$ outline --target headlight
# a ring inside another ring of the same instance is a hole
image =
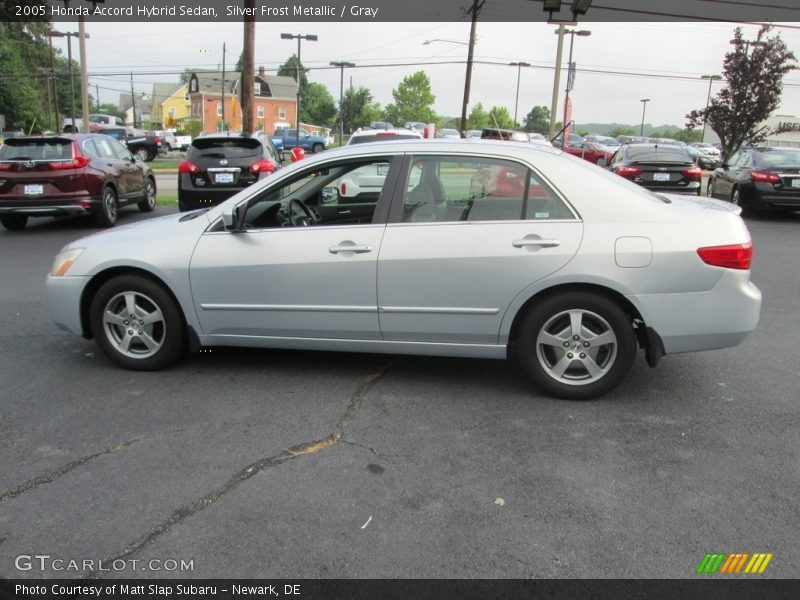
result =
[[[51,272],[53,276],[61,276],[65,275],[76,259],[81,255],[84,250],[83,248],[74,248],[72,249],[64,250],[57,255],[54,260]]]

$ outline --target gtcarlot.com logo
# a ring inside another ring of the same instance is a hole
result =
[[[701,574],[763,574],[767,567],[773,557],[773,553],[735,553],[731,554],[721,553],[707,553],[697,568],[696,573]]]

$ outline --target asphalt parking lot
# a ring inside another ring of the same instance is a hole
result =
[[[752,278],[765,294],[760,326],[742,346],[724,351],[667,357],[654,371],[640,357],[625,384],[601,400],[584,404],[543,397],[511,363],[449,359],[259,350],[218,349],[187,358],[169,371],[142,374],[120,370],[99,354],[93,343],[60,331],[50,322],[42,285],[55,253],[67,242],[94,231],[89,221],[36,220],[22,232],[0,231],[0,572],[0,577],[113,576],[162,577],[345,577],[484,578],[595,577],[679,578],[692,576],[706,552],[774,552],[764,577],[800,577],[800,461],[800,263],[798,256],[799,213],[748,219],[756,246]],[[16,556],[38,554],[68,560],[127,560],[120,572],[39,570],[16,570]],[[148,570],[150,559],[192,561],[192,571]],[[146,217],[128,209],[121,214],[120,225]]]

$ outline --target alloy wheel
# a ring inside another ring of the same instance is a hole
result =
[[[125,356],[137,359],[149,358],[160,350],[165,340],[167,331],[165,319],[162,310],[151,298],[139,292],[127,291],[115,295],[106,304],[102,318],[104,335],[116,351]]]

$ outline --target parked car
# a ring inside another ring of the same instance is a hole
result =
[[[427,123],[417,122],[408,122],[404,124],[404,128],[414,130],[422,133],[427,126]]]
[[[570,144],[567,148],[563,148],[563,151],[603,167],[609,163],[614,154],[614,150],[601,144],[589,142],[582,142],[577,144]]]
[[[731,157],[730,161],[717,168],[709,179],[707,191],[708,196],[723,199],[740,206],[747,211],[755,211],[767,208],[778,210],[800,210],[800,150],[796,149],[776,147],[749,147],[742,149]]]
[[[437,130],[436,137],[442,139],[460,139],[461,137],[459,133],[456,129],[448,128]]]
[[[96,114],[89,114],[90,129],[93,124],[102,126],[119,127],[125,127],[125,121],[121,118],[116,116],[100,113]]]
[[[142,212],[153,211],[156,201],[156,184],[154,174],[143,162],[136,160],[124,146],[108,136],[96,134],[61,134],[48,136],[10,138],[0,148],[0,221],[6,229],[15,230],[23,229],[30,217],[93,215],[96,225],[109,228],[117,222],[120,207],[135,203]]]
[[[287,129],[276,129],[272,137],[275,146],[281,151],[288,151],[297,146],[301,147],[306,151],[317,153],[326,150],[326,138],[312,134],[301,128],[300,131],[300,139],[298,144],[297,137],[297,130],[293,128]]]
[[[281,168],[280,158],[271,146],[254,137],[243,137],[241,132],[229,132],[223,134],[209,135],[196,138],[189,147],[185,160],[178,165],[178,203],[180,212],[216,205]]]
[[[569,133],[568,143],[569,145],[578,144],[583,142],[583,138],[579,135],[574,133]],[[551,141],[553,146],[560,148],[562,147],[562,136],[557,136]]]
[[[422,133],[416,130],[400,129],[385,130],[363,130],[352,134],[347,145],[352,145],[376,142],[380,142],[415,139],[422,139]]]
[[[137,160],[148,162],[153,160],[158,154],[162,152],[161,137],[156,135],[148,134],[143,132],[131,135],[129,128],[123,127],[98,127],[96,132],[109,136],[124,144]]]
[[[387,122],[376,121],[370,123],[369,128],[370,129],[387,130],[394,129],[394,124]]]
[[[720,149],[710,143],[697,142],[689,145],[695,148],[699,151],[705,154],[713,156],[719,158],[721,155]]]
[[[192,136],[186,132],[179,130],[174,133],[175,143],[175,149],[177,149],[185,152],[189,147],[192,141]]]
[[[467,138],[481,138],[482,136],[483,131],[478,129],[467,130]]]
[[[103,353],[121,367],[136,370],[162,369],[177,361],[186,350],[216,345],[434,355],[503,359],[512,354],[541,390],[561,398],[590,399],[612,390],[627,376],[640,346],[652,367],[665,355],[739,345],[758,323],[762,295],[750,281],[752,241],[736,207],[718,200],[658,195],[554,149],[527,144],[411,141],[351,146],[304,159],[261,181],[218,206],[191,214],[143,221],[125,229],[72,241],[57,255],[45,289],[53,319],[61,328],[95,340]],[[377,202],[357,221],[338,206],[326,210],[324,190],[353,169],[387,163],[390,168]],[[481,170],[495,167],[515,169],[540,183],[548,209],[524,196],[481,197],[470,194],[470,183]]]
[[[684,148],[686,150],[700,168],[706,170],[713,170],[721,165],[721,161],[709,154],[705,154],[698,149],[689,145]]]
[[[679,146],[650,144],[624,144],[614,155],[610,163],[610,169],[616,174],[653,191],[701,195],[701,171],[687,151]]]
[[[161,151],[169,152],[178,148],[177,142],[173,133],[173,132],[166,130],[157,130],[147,133],[150,135],[160,138]]]
[[[528,136],[529,140],[531,143],[543,145],[552,146],[552,143],[543,135],[538,133],[530,132],[529,131]]]
[[[481,139],[512,141],[529,142],[529,137],[527,133],[507,129],[495,128],[484,128],[481,135]]]
[[[601,144],[615,151],[618,149],[621,144],[618,140],[610,136],[594,135],[588,135],[583,138],[583,141],[588,142]]]

